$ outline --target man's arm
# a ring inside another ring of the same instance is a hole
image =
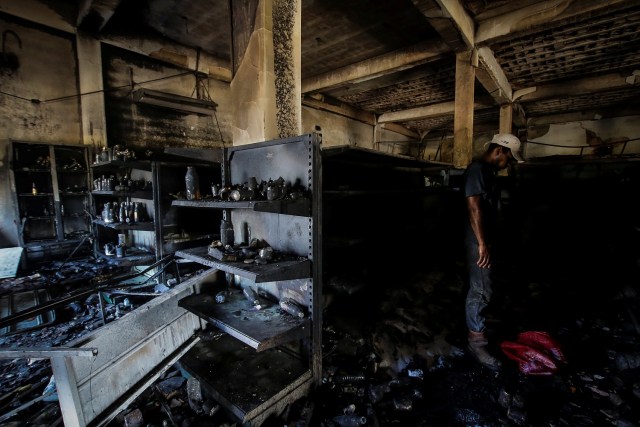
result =
[[[482,225],[483,223],[483,213],[481,207],[481,195],[474,195],[466,198],[470,222],[473,231],[478,241],[479,249],[477,265],[482,268],[489,268],[491,263],[490,254],[490,249],[487,244],[485,238],[485,233]]]

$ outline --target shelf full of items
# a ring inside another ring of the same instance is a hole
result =
[[[21,141],[11,141],[10,159],[12,192],[15,196],[15,203],[20,245],[27,248],[27,259],[42,259],[76,253],[80,255],[84,252],[80,247],[87,243],[91,233],[90,209],[91,205],[88,189],[89,176],[87,147],[80,145],[47,144]]]
[[[187,370],[195,373],[207,389],[246,423],[266,406],[275,405],[292,390],[292,384],[302,381],[293,388],[305,387],[320,377],[320,323],[319,319],[320,273],[314,259],[317,247],[319,217],[315,217],[313,184],[319,182],[315,161],[319,161],[320,134],[310,134],[296,137],[235,147],[226,150],[221,183],[206,189],[190,187],[193,178],[185,174],[185,198],[172,201],[172,206],[184,209],[221,211],[220,236],[205,246],[176,251],[177,257],[225,272],[225,281],[212,289],[181,299],[179,304],[241,343],[232,345],[242,356],[243,366],[251,366],[262,358],[274,358],[274,365],[289,365],[292,353],[301,374],[286,380],[278,390],[271,391],[262,401],[248,404],[237,396],[230,397],[220,386],[228,381],[204,373],[197,354],[204,351],[214,354],[229,353],[229,344],[202,342],[187,354],[183,361]],[[217,371],[225,373],[233,371],[222,364]],[[260,373],[269,377],[280,375],[275,371]],[[283,382],[275,377],[271,379],[275,385]],[[276,351],[276,347],[287,348],[286,352]]]
[[[91,166],[92,176],[92,187],[91,194],[95,210],[93,223],[96,237],[94,247],[94,251],[97,256],[111,260],[121,265],[143,265],[152,263],[158,258],[158,227],[155,220],[156,205],[154,195],[155,166],[152,160],[138,160],[134,151],[117,146],[110,148],[104,148],[96,154],[95,161]]]

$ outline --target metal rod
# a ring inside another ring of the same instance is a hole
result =
[[[17,413],[46,398],[53,394],[53,392],[45,395],[40,396],[28,402],[1,416],[0,417],[0,422],[3,422],[8,419],[15,415]]]
[[[102,294],[99,290],[97,294],[98,295],[100,311],[101,313],[101,318],[104,326],[105,324],[106,326],[106,320],[105,309]]]
[[[97,355],[99,349],[95,348],[83,348],[61,347],[45,347],[41,348],[36,347],[32,348],[0,348],[0,358],[46,358],[66,356],[80,356],[87,357]]]

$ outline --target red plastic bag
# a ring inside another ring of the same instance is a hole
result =
[[[558,363],[566,363],[566,359],[558,342],[553,339],[547,332],[533,331],[528,331],[519,334],[517,341],[503,341],[500,346],[503,352],[511,359],[519,363],[520,371],[525,374],[534,375],[553,375],[558,369]]]

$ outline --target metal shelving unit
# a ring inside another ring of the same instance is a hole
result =
[[[222,212],[224,220],[232,222],[237,242],[248,242],[246,230],[251,229],[251,237],[266,241],[275,251],[287,257],[262,265],[237,261],[222,261],[209,255],[207,246],[176,251],[176,256],[226,273],[226,282],[212,290],[188,296],[179,301],[179,305],[225,333],[224,338],[210,341],[202,340],[180,360],[184,368],[200,379],[205,389],[244,423],[256,426],[271,413],[305,394],[321,377],[321,271],[318,256],[321,221],[319,209],[320,191],[320,134],[308,134],[302,136],[235,147],[226,150],[222,167],[222,182],[227,185],[240,184],[255,176],[258,182],[281,177],[286,181],[302,183],[312,198],[244,201],[208,200],[174,200],[171,206],[194,210],[208,209],[212,212]],[[284,297],[291,298],[304,307],[307,314],[304,318],[293,317],[279,308],[278,300]],[[265,306],[258,311],[244,296],[241,290],[249,286],[262,297]],[[226,302],[217,305],[213,292],[225,289],[230,291]],[[258,376],[261,390],[254,390]],[[233,366],[229,366],[228,360],[234,360]]]
[[[19,245],[26,248],[27,259],[45,259],[51,257],[63,256],[77,249],[78,245],[86,243],[91,233],[89,214],[91,203],[88,191],[89,174],[88,169],[88,150],[86,146],[78,145],[49,144],[25,141],[11,141],[10,157],[11,171],[11,184],[18,227]]]

